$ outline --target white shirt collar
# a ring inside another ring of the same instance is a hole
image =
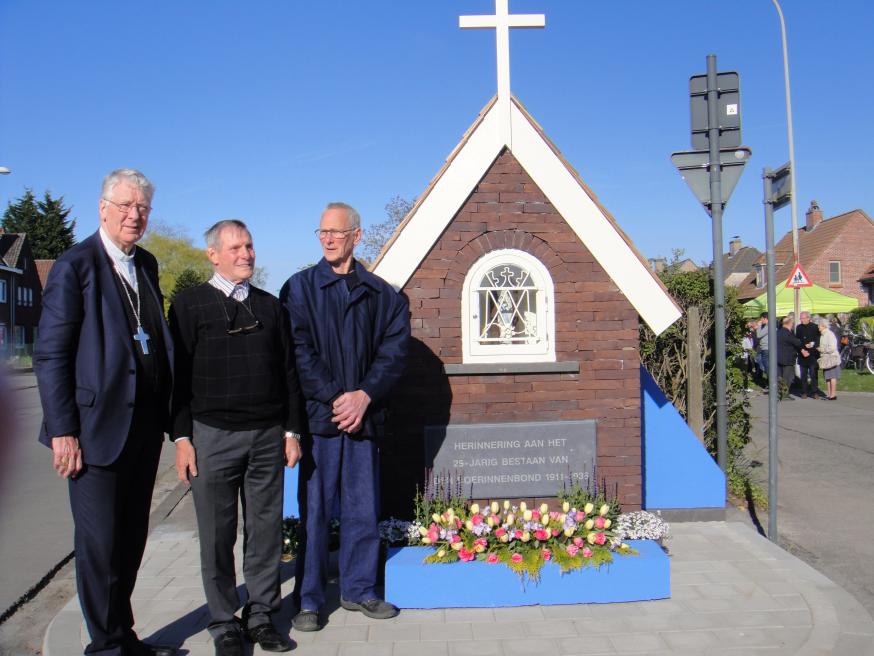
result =
[[[237,284],[228,280],[215,271],[208,283],[228,297],[234,294],[235,300],[244,300],[248,297],[249,291],[249,281],[244,281]],[[239,288],[241,291],[236,294],[233,293]]]
[[[101,225],[99,231],[100,237],[105,249],[113,262],[114,268],[137,293],[138,289],[134,259],[136,250],[136,246],[133,247],[130,254],[126,254],[110,239]]]

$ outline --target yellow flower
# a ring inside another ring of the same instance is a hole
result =
[[[489,516],[486,520],[487,525],[490,527],[494,527],[496,525],[492,516]]]
[[[473,529],[473,523],[471,520],[467,520],[465,523],[465,527],[470,531],[474,530]]]
[[[431,544],[431,539],[427,537],[423,537],[421,541],[422,543],[427,545],[430,544]]]
[[[529,522],[530,522],[533,516],[532,511],[528,509],[524,509],[523,516],[524,521]]]
[[[540,510],[541,514],[547,514],[549,510],[549,508],[548,504],[544,503],[542,503],[540,507]]]
[[[604,504],[600,507],[599,511],[599,515],[604,516],[609,512],[610,508],[609,504]]]
[[[612,521],[609,519],[605,519],[604,527],[605,529],[609,529],[612,524]]]
[[[505,533],[500,537],[500,541],[504,543],[508,542],[509,540],[509,533]]]
[[[589,544],[592,545],[595,543],[596,533],[592,532],[594,533],[589,533],[586,539]]]
[[[529,541],[531,536],[529,531],[525,531],[522,536],[521,540],[524,542],[528,542]]]
[[[511,505],[509,500],[505,500],[503,503],[503,506],[504,510],[509,510],[511,506]]]
[[[493,501],[490,507],[492,514],[497,514],[499,510],[500,507],[497,501]]]
[[[475,550],[477,553],[482,553],[485,551],[485,547],[481,544],[477,544],[479,545],[476,545]]]
[[[480,509],[479,504],[475,503],[471,505],[470,512],[474,514],[480,513]]]
[[[461,549],[464,546],[462,542],[456,542],[451,545],[452,549],[457,551]]]
[[[438,513],[434,513],[433,515],[432,513],[432,521],[439,524],[441,522],[442,518]]]
[[[587,530],[591,530],[592,529],[594,525],[594,520],[590,519],[586,521],[584,526]]]
[[[513,524],[515,521],[515,517],[516,516],[511,513],[507,515],[506,519],[506,523],[509,524]]]
[[[443,549],[440,549],[437,553],[437,557],[440,558],[441,558],[445,557],[446,553],[447,552]]]
[[[574,529],[570,527],[566,527],[563,532],[566,537],[570,537],[574,534]]]
[[[591,503],[586,503],[583,510],[587,514],[591,513],[594,508],[593,504]]]
[[[562,510],[565,514],[566,513],[570,510],[570,506],[569,502],[565,501],[562,505]]]
[[[563,513],[559,516],[559,522],[562,524],[564,524],[567,518],[567,514]]]
[[[527,506],[526,502],[522,501],[519,505],[519,509],[524,512],[527,508]]]
[[[541,517],[541,523],[545,528],[549,523],[550,519],[548,514],[544,513]]]

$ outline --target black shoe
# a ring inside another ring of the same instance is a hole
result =
[[[214,639],[215,651],[216,656],[243,656],[243,647],[241,635],[238,631],[228,631]]]
[[[377,599],[372,599],[357,603],[348,601],[341,598],[341,605],[344,609],[352,611],[359,611],[369,618],[378,619],[387,619],[395,617],[399,614],[399,609],[393,605],[383,600]]]
[[[247,630],[247,636],[251,642],[259,644],[263,650],[271,652],[284,652],[289,651],[294,647],[288,639],[284,637],[269,623],[265,623],[253,628]]]
[[[292,620],[292,627],[296,630],[304,632],[311,632],[320,630],[319,615],[317,611],[307,610],[301,610]]]

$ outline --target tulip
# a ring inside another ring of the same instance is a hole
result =
[[[498,558],[497,554],[493,553],[489,553],[486,559],[486,563],[494,564],[498,562]]]
[[[529,541],[531,536],[529,531],[525,531],[521,537],[522,542],[527,542]]]
[[[599,529],[603,529],[605,526],[605,520],[603,516],[598,516],[595,520],[595,526]]]
[[[437,553],[437,557],[440,558],[441,558],[445,557],[446,553],[447,552],[443,549],[440,549]]]
[[[519,508],[520,510],[524,511],[527,509],[527,505],[526,502],[522,501],[521,503],[520,501]]]
[[[516,519],[514,515],[514,514],[511,513],[507,515],[506,519],[506,523],[509,524],[514,524]]]
[[[482,515],[478,514],[476,514],[469,520],[474,526],[479,525],[482,523],[483,519]]]
[[[442,519],[440,515],[438,513],[434,513],[433,515],[432,513],[432,521],[436,523],[440,523]]]
[[[612,524],[612,521],[609,519],[605,519],[604,523],[604,527],[605,529],[609,529]]]
[[[507,534],[507,530],[502,527],[500,527],[495,530],[495,535],[500,538]]]
[[[455,544],[457,544],[461,543],[461,537],[458,535],[453,535],[451,539],[451,542]]]
[[[511,506],[509,500],[505,500],[503,503],[503,507],[505,511],[510,509]]]
[[[467,520],[465,523],[465,528],[466,526],[467,530],[472,531],[474,526],[472,521],[471,520]]]
[[[499,511],[499,505],[497,501],[493,501],[490,506],[490,507],[492,514],[497,514]]]
[[[423,535],[423,537],[428,535],[428,530],[425,526],[420,526],[419,528],[419,532],[422,537]]]
[[[541,553],[542,558],[546,561],[552,560],[551,559],[551,554],[550,550],[546,549],[543,549]]]
[[[495,522],[493,516],[489,516],[486,521],[486,522],[489,527],[493,527],[495,526]]]
[[[549,509],[548,504],[544,503],[542,503],[540,507],[540,510],[541,514],[547,514]]]
[[[470,511],[472,514],[476,514],[480,512],[480,508],[478,504],[477,503],[473,503],[470,508]]]
[[[574,514],[574,518],[577,522],[581,522],[585,519],[586,515],[586,513],[578,511]]]
[[[426,545],[430,545],[431,543],[431,539],[427,537],[423,537],[421,541],[422,543]]]
[[[557,537],[560,533],[561,532],[559,528],[553,527],[551,530],[552,535],[553,537]]]
[[[594,553],[590,548],[586,547],[584,548],[583,548],[581,552],[584,557],[586,558],[590,558],[593,554]]]
[[[606,535],[603,533],[597,533],[595,536],[595,543],[599,545],[604,545],[606,542]]]
[[[591,513],[594,508],[593,504],[591,503],[586,503],[584,507],[584,511],[586,514]]]
[[[546,527],[549,523],[550,519],[548,515],[542,515],[541,518],[541,522],[544,527]]]
[[[570,506],[569,502],[565,501],[562,505],[562,511],[565,513],[569,512],[570,508]]]
[[[532,520],[533,515],[531,510],[525,509],[523,513],[523,517],[524,521],[529,522]]]
[[[595,544],[596,538],[596,534],[594,533],[589,533],[587,537],[587,541],[590,545]]]
[[[565,537],[569,537],[573,536],[575,530],[571,527],[566,527],[563,532],[565,536]]]
[[[591,530],[594,526],[594,522],[591,518],[585,522],[585,527],[587,530]]]
[[[541,519],[542,515],[538,510],[533,510],[531,511],[533,520],[538,521]]]
[[[482,553],[485,551],[485,547],[482,545],[477,545],[473,548],[476,552],[477,553]]]
[[[573,542],[577,547],[582,546],[583,542],[582,538],[581,538],[577,536],[573,538]]]
[[[604,504],[600,507],[599,511],[599,515],[603,516],[607,514],[610,510],[610,506],[608,504]]]
[[[501,542],[506,543],[508,542],[510,538],[509,534],[506,533],[502,535],[499,538]]]
[[[458,551],[463,547],[463,543],[459,542],[456,542],[451,545],[452,550]]]

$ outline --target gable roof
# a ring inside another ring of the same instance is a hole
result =
[[[819,222],[812,228],[800,227],[798,231],[799,250],[802,262],[807,268],[819,259],[828,248],[843,235],[846,230],[861,226],[874,226],[874,222],[860,208]],[[775,280],[787,280],[794,267],[794,262],[791,229],[780,240],[775,247],[775,261],[778,265],[775,274]],[[762,290],[755,287],[755,272],[751,271],[739,288],[738,298],[751,298],[759,295]],[[765,264],[765,253],[757,259],[756,264]]]
[[[36,259],[34,261],[40,281],[42,287],[44,288],[50,271],[52,268],[56,260],[52,259]]]
[[[754,264],[763,256],[762,252],[755,248],[750,246],[743,246],[733,255],[727,253],[723,254],[723,272],[725,277],[735,274],[743,273],[745,278],[751,270]]]
[[[19,269],[19,260],[26,236],[24,233],[2,233],[0,236],[0,263],[10,268]]]
[[[654,332],[658,335],[681,316],[681,311],[624,232],[516,98],[511,98],[508,127],[498,109],[497,98],[493,98],[482,111],[382,250],[374,265],[373,271],[399,289],[407,282],[483,176],[506,146]]]

